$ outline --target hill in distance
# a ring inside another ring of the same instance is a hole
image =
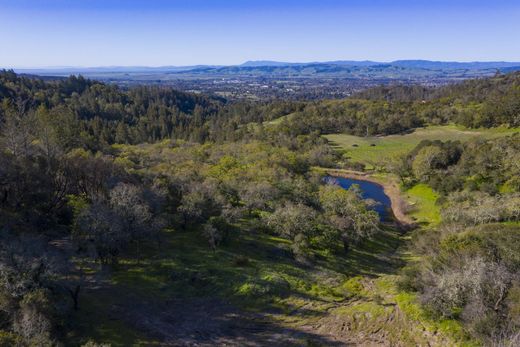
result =
[[[233,75],[250,74],[267,75],[272,74],[284,76],[305,75],[328,75],[340,77],[344,75],[351,75],[355,77],[356,73],[368,73],[378,71],[390,72],[394,70],[402,70],[404,75],[420,75],[426,70],[442,71],[463,70],[477,74],[487,72],[487,70],[498,70],[511,71],[520,70],[520,62],[505,62],[501,61],[487,62],[452,62],[421,60],[399,60],[388,62],[341,60],[336,61],[300,63],[296,62],[282,62],[266,60],[248,61],[239,65],[221,66],[213,65],[175,66],[163,66],[159,67],[137,66],[77,67],[22,68],[14,71],[21,73],[44,75],[94,74],[107,73],[170,73],[182,75],[191,74],[199,75],[204,74],[211,75],[228,74]],[[375,75],[385,75],[380,73]]]
[[[374,86],[393,84],[436,86],[449,84],[472,78],[493,77],[497,72],[504,73],[520,70],[520,62],[447,62],[420,60],[401,60],[390,62],[340,60],[325,62],[284,62],[265,60],[249,61],[239,65],[221,66],[213,65],[175,66],[149,67],[145,66],[69,67],[28,69],[16,69],[15,71],[28,77],[37,76],[47,79],[57,79],[73,75],[82,75],[88,78],[125,86],[145,84],[150,85],[168,85],[183,91],[210,94],[229,99],[271,100],[276,99],[309,100],[313,99],[342,98]]]

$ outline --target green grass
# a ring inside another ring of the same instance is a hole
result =
[[[110,312],[115,307],[123,310],[137,302],[166,302],[171,299],[210,298],[220,298],[246,311],[275,312],[277,321],[294,326],[323,315],[326,309],[335,303],[363,294],[360,282],[363,277],[374,277],[393,271],[395,265],[389,262],[387,255],[392,254],[401,243],[401,234],[390,228],[386,228],[372,240],[357,246],[346,255],[341,251],[337,253],[316,250],[313,268],[309,268],[295,261],[291,255],[288,241],[266,234],[246,231],[248,226],[243,224],[241,232],[237,232],[214,253],[198,230],[183,231],[170,230],[165,235],[160,249],[155,245],[150,245],[143,251],[142,259],[139,263],[132,257],[123,257],[117,266],[112,268],[107,284],[103,289],[82,292],[80,299],[80,308],[75,317],[75,333],[69,339],[71,344],[85,343],[85,335],[99,342],[110,343],[114,346],[124,346],[136,344],[149,345],[156,343],[153,339],[143,336],[125,322],[112,318],[121,316]],[[295,314],[299,308],[310,305],[311,309],[306,309]],[[236,260],[247,258],[245,264]]]
[[[139,264],[134,261],[122,261],[112,276],[112,284],[131,288],[132,292],[145,296],[162,297],[166,298],[172,295],[203,296],[215,295],[230,298],[238,305],[260,309],[264,302],[256,303],[258,291],[264,293],[268,298],[281,298],[286,284],[290,289],[290,294],[303,294],[312,296],[320,300],[331,300],[334,295],[335,286],[324,286],[309,270],[293,260],[286,240],[263,234],[238,233],[215,252],[211,251],[203,237],[196,231],[181,232],[171,231],[163,249]],[[337,276],[339,286],[342,280],[361,273],[374,276],[388,270],[388,264],[378,254],[390,252],[400,244],[399,234],[390,228],[381,232],[377,237],[358,246],[347,255],[316,251],[315,272],[326,271],[330,277]],[[248,259],[247,265],[237,265],[237,261],[240,257]],[[188,279],[195,274],[201,283],[192,284]],[[172,274],[180,280],[171,281]]]
[[[446,125],[444,126],[430,126],[423,128],[419,128],[409,134],[384,136],[380,137],[362,137],[344,134],[334,134],[324,135],[325,138],[330,141],[331,145],[340,150],[344,151],[346,157],[350,158],[351,161],[367,165],[368,167],[385,165],[398,157],[407,153],[423,140],[439,140],[446,141],[450,140],[467,141],[476,138],[494,138],[509,135],[519,131],[520,129],[497,128],[485,129],[468,129],[463,127],[452,125]]]
[[[433,333],[440,333],[445,336],[449,336],[456,342],[455,346],[474,347],[479,346],[478,342],[471,339],[464,330],[460,322],[450,319],[437,320],[431,318],[423,308],[419,304],[415,295],[410,293],[400,292],[395,297],[396,302],[401,310],[411,319],[421,323],[425,329]]]
[[[165,303],[172,299],[220,298],[246,311],[260,312],[278,324],[290,328],[295,328],[315,322],[331,313],[353,324],[353,329],[360,334],[381,329],[388,332],[390,341],[407,341],[411,345],[421,342],[424,336],[417,340],[418,329],[411,331],[407,324],[418,322],[447,337],[459,339],[462,333],[457,322],[434,322],[428,319],[411,297],[400,295],[395,288],[396,273],[401,255],[399,251],[405,237],[387,225],[376,237],[355,247],[348,254],[316,250],[312,269],[297,263],[290,254],[287,240],[261,233],[247,231],[249,221],[245,220],[238,230],[216,252],[212,251],[198,230],[179,231],[173,230],[166,231],[160,248],[156,245],[149,245],[142,250],[142,260],[138,263],[132,254],[123,257],[117,267],[112,268],[107,285],[102,289],[82,292],[80,299],[80,308],[72,321],[76,322],[75,333],[68,338],[69,345],[78,345],[87,341],[87,337],[98,342],[109,343],[113,346],[150,345],[161,345],[152,337],[146,336],[120,317],[127,307],[131,307],[136,303]],[[410,190],[411,195],[423,198],[421,214],[433,205],[436,197],[426,186],[418,185]],[[393,315],[395,303],[406,313],[406,321],[392,321],[388,318]]]
[[[79,311],[73,312],[70,322],[74,322],[73,332],[66,338],[67,345],[71,345],[78,346],[91,340],[100,343],[109,343],[113,347],[120,347],[140,345],[150,345],[158,342],[149,339],[145,336],[112,315],[108,314],[108,310],[116,301],[111,292],[103,293],[96,292],[96,294],[88,293],[84,293],[80,295],[80,307]]]
[[[273,119],[274,120],[264,122],[264,125],[279,125],[285,120],[289,118],[293,117],[293,113],[292,113]]]
[[[436,204],[438,197],[438,195],[432,188],[425,184],[418,184],[404,192],[405,197],[410,205],[411,211],[410,209],[409,215],[413,217],[419,224],[435,225],[441,222],[440,207]]]

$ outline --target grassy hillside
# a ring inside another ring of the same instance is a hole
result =
[[[362,137],[344,134],[329,134],[324,136],[334,148],[343,151],[345,156],[353,162],[365,164],[370,168],[374,166],[383,166],[398,157],[407,153],[423,140],[460,141],[462,142],[477,138],[488,139],[509,135],[520,131],[519,129],[502,128],[480,129],[468,129],[460,126],[450,125],[443,126],[431,126],[416,129],[411,133],[395,135],[368,137]]]
[[[322,318],[329,309],[336,308],[357,295],[360,287],[357,281],[364,278],[392,272],[391,256],[400,242],[399,234],[388,228],[372,241],[359,246],[348,256],[328,254],[317,254],[317,266],[308,268],[293,260],[286,240],[259,234],[253,231],[238,234],[216,251],[212,251],[198,230],[181,231],[171,230],[161,242],[161,249],[151,246],[143,256],[144,260],[139,262],[129,256],[121,260],[119,266],[109,274],[93,273],[92,276],[106,276],[103,286],[90,287],[84,295],[76,319],[78,323],[76,336],[71,336],[71,342],[81,342],[81,336],[87,336],[118,346],[125,346],[139,342],[147,345],[159,340],[169,339],[163,330],[151,326],[165,326],[161,329],[172,329],[173,336],[178,339],[198,328],[197,324],[209,325],[216,324],[214,334],[219,335],[228,325],[219,323],[220,315],[235,314],[254,319],[252,325],[271,324],[278,325],[275,330],[285,330],[297,340],[299,335],[313,337],[300,326]],[[156,313],[177,309],[181,299],[204,311],[208,310],[214,313],[214,317],[207,317],[205,322],[197,322],[203,312],[182,314],[187,328],[179,332],[166,317]],[[104,324],[91,324],[101,318]],[[113,320],[114,316],[123,317],[123,320]],[[241,225],[242,230],[250,228],[246,225]]]
[[[410,206],[409,215],[416,220],[418,224],[435,225],[441,221],[440,208],[436,203],[438,198],[438,195],[432,188],[425,184],[418,184],[404,192]]]
[[[181,231],[170,231],[161,242],[161,248],[149,247],[139,263],[131,254],[109,273],[94,272],[89,276],[106,278],[102,285],[88,286],[82,297],[79,311],[75,313],[75,333],[69,336],[69,343],[74,344],[85,342],[84,336],[116,346],[140,345],[145,346],[167,341],[197,342],[207,346],[214,343],[219,336],[234,335],[235,341],[254,341],[261,344],[270,343],[289,345],[341,345],[338,340],[361,344],[391,341],[412,345],[435,341],[439,344],[465,341],[465,336],[455,322],[444,322],[449,329],[427,318],[412,297],[395,290],[396,271],[404,257],[399,250],[404,238],[397,231],[387,228],[374,239],[356,247],[348,256],[324,253],[316,254],[317,264],[310,268],[292,260],[286,240],[250,232],[238,235],[214,252],[207,247],[207,243],[197,230]],[[229,317],[240,317],[243,323],[238,324]],[[367,336],[367,331],[373,331],[373,335]]]

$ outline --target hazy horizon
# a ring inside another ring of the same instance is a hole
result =
[[[348,1],[330,0],[317,1],[303,0],[268,1],[248,0],[237,1],[181,0],[168,1],[164,0],[96,0],[72,2],[64,0],[0,0],[0,30],[8,34],[0,36],[0,45],[9,48],[10,54],[0,54],[0,66],[6,68],[74,68],[118,66],[145,67],[206,65],[238,65],[247,61],[268,60],[287,62],[316,62],[342,60],[368,60],[386,62],[397,60],[421,60],[471,62],[478,61],[520,61],[520,46],[513,44],[520,29],[520,3],[509,0],[502,0],[491,2],[479,0],[437,1],[433,3],[425,0],[373,1],[352,0]]]
[[[91,66],[89,65],[65,66],[10,66],[8,67],[0,66],[0,68],[19,70],[41,70],[64,69],[99,69],[122,68],[147,68],[151,69],[170,68],[178,68],[196,66],[239,66],[248,63],[264,62],[286,64],[310,64],[315,63],[319,64],[328,63],[352,61],[353,62],[367,62],[367,61],[384,64],[399,61],[425,61],[443,63],[511,63],[513,64],[520,63],[520,58],[518,61],[494,60],[465,60],[440,60],[418,59],[411,58],[409,59],[396,59],[385,61],[378,61],[370,59],[355,60],[347,59],[338,59],[323,61],[311,60],[313,61],[280,61],[268,59],[259,59],[244,61],[237,64],[212,64],[212,63],[188,65],[176,65],[172,64],[164,65],[108,65]]]

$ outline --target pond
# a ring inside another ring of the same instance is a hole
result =
[[[367,181],[353,179],[340,177],[332,177],[341,187],[345,189],[349,189],[353,185],[358,185],[362,192],[362,197],[365,199],[372,199],[378,203],[372,208],[379,214],[382,221],[387,221],[392,219],[391,202],[390,198],[386,195],[382,186],[378,184]]]

